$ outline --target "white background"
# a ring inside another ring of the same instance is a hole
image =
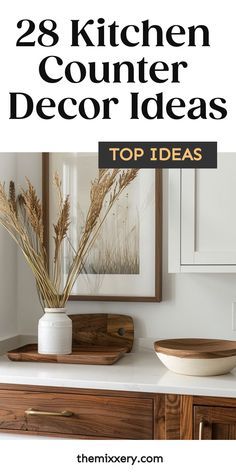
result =
[[[95,471],[104,472],[116,471],[119,472],[171,472],[175,471],[180,472],[196,472],[210,470],[214,470],[214,472],[222,472],[222,470],[234,470],[235,453],[233,447],[235,441],[219,441],[215,442],[207,441],[130,441],[97,441],[55,440],[41,441],[43,440],[13,441],[2,441],[1,446],[1,465],[5,465],[2,470],[16,470],[20,472],[24,472],[34,470],[34,472],[48,471],[66,472],[84,471],[91,472]],[[76,458],[78,454],[83,454],[87,456],[94,455],[99,456],[107,454],[110,456],[144,456],[163,456],[164,462],[155,464],[143,464],[139,463],[133,466],[129,464],[114,463],[100,464],[89,463],[81,464],[77,462]]]
[[[66,2],[42,0],[40,2],[9,0],[0,4],[0,43],[1,65],[0,88],[0,127],[1,133],[0,152],[83,151],[96,151],[98,140],[151,140],[193,140],[218,140],[219,151],[235,151],[236,98],[235,87],[235,26],[234,1],[213,1],[199,0],[193,3],[188,0],[129,2],[94,1],[80,2],[72,0]],[[235,275],[221,276],[198,275],[167,276],[164,258],[164,300],[161,305],[125,304],[106,306],[108,310],[135,313],[137,334],[145,336],[187,333],[220,332],[226,336],[231,329],[231,302],[235,292]],[[186,26],[197,24],[206,24],[210,31],[211,48],[136,48],[102,49],[69,48],[69,20],[73,18],[97,18],[102,16],[109,22],[115,20],[121,24],[135,23],[147,18],[165,27],[175,24]],[[37,68],[40,60],[48,54],[58,54],[66,61],[73,60],[139,60],[144,56],[152,62],[159,60],[170,61],[185,60],[190,63],[188,69],[184,71],[182,83],[175,86],[151,84],[143,86],[135,85],[71,85],[64,81],[56,86],[46,84],[40,79]],[[79,99],[89,95],[98,97],[119,96],[120,105],[116,110],[113,120],[100,120],[88,121],[78,118],[68,122],[60,118],[44,121],[36,117],[14,121],[9,119],[9,91],[20,91],[28,93],[36,100],[48,96],[58,99],[71,95]],[[141,92],[145,97],[164,91],[166,97],[180,96],[187,99],[196,96],[201,96],[207,99],[218,96],[227,98],[228,118],[220,121],[210,120],[148,120],[130,121],[128,117],[128,95],[131,90]],[[201,443],[201,451],[193,451],[196,443],[176,445],[175,452],[169,442],[157,447],[157,443],[142,445],[142,451],[162,453],[166,449],[167,463],[159,466],[160,470],[203,470],[212,465],[216,471],[228,466],[229,454],[233,452],[234,442],[217,443],[209,445]],[[35,447],[7,441],[1,444],[1,464],[4,470],[42,470],[42,461],[47,458],[46,469],[67,470],[83,469],[75,461],[76,447],[66,452],[66,442],[62,441],[56,450],[51,447],[42,455],[44,441]],[[15,43],[19,33],[15,25],[21,18],[29,18],[37,22],[48,17],[57,20],[61,41],[61,47],[49,48],[16,48]],[[16,297],[19,322],[25,331],[31,332],[35,329],[40,315],[31,275],[19,256],[18,261],[19,285]],[[28,171],[36,180],[37,187],[40,182],[39,165],[31,163],[31,169],[24,157],[18,161],[18,176],[20,182]],[[105,309],[104,304],[70,305],[70,311],[79,311]],[[121,451],[129,454],[131,444],[127,441]],[[220,452],[220,446],[226,448],[227,461]],[[152,466],[144,466],[142,470],[151,470]],[[192,294],[187,300],[186,293]],[[136,451],[141,447],[137,442]]]
[[[220,151],[235,151],[234,130],[236,120],[235,67],[235,58],[234,43],[235,39],[234,8],[234,1],[227,0],[223,2],[200,0],[191,3],[187,0],[159,2],[150,0],[145,2],[127,1],[112,2],[104,0],[84,2],[73,1],[65,2],[43,0],[39,2],[10,0],[2,3],[0,36],[1,52],[0,124],[1,134],[1,151],[96,151],[98,140],[169,140],[218,140]],[[70,84],[65,80],[53,85],[44,83],[38,74],[38,64],[43,57],[53,54],[60,55],[66,63],[72,60],[112,60],[139,60],[144,56],[151,62],[163,59],[166,63],[185,59],[189,64],[189,68],[183,71],[181,84],[165,84],[160,86],[154,83],[144,85],[116,84]],[[196,24],[205,24],[209,27],[211,47],[184,47],[174,48],[169,46],[156,48],[135,47],[103,48],[70,47],[70,19],[96,19],[103,16],[108,24],[115,20],[121,25],[132,24],[148,18],[154,23],[160,24],[164,29],[173,24],[179,24],[185,27]],[[89,121],[79,118],[69,121],[58,117],[47,121],[40,119],[35,115],[25,120],[9,120],[9,91],[27,92],[36,100],[49,95],[56,100],[69,96],[81,99],[88,95],[103,98],[109,96],[119,96],[120,104],[115,108],[112,121],[97,119]],[[166,98],[177,96],[189,98],[200,96],[210,99],[216,96],[223,96],[227,99],[228,117],[223,120],[172,120],[167,118],[163,120],[129,120],[129,95],[130,91],[139,91],[144,98],[163,91]],[[60,36],[60,43],[53,48],[33,47],[16,47],[15,43],[21,31],[16,28],[16,22],[23,18],[29,18],[37,22],[46,18],[53,18],[59,24],[57,29]]]

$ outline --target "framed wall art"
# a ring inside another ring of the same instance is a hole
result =
[[[153,302],[161,300],[161,283],[162,235],[162,179],[161,170],[147,169],[140,169],[136,178],[123,192],[110,211],[88,256],[84,263],[83,270],[74,286],[70,300],[131,301]],[[62,183],[62,191],[65,196],[69,194],[71,207],[71,222],[68,237],[63,243],[62,278],[67,278],[67,268],[77,246],[84,223],[89,203],[91,182],[98,176],[98,153],[42,153],[44,228],[44,235],[49,257],[49,265],[53,241],[52,235],[53,225],[56,220],[56,194],[53,190],[53,179],[56,171],[59,175]]]

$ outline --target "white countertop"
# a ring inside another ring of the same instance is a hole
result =
[[[226,397],[236,397],[236,369],[226,375],[210,377],[192,377],[175,374],[166,369],[161,363],[153,351],[146,349],[141,350],[126,355],[115,364],[111,366],[100,366],[56,364],[21,362],[12,362],[5,356],[0,356],[0,383],[19,384],[41,386],[71,387],[76,388],[118,390],[142,392],[163,393],[183,394]]]

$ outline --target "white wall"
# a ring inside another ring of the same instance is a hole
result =
[[[18,272],[17,282],[18,286],[17,297],[17,309],[19,332],[21,334],[37,334],[37,322],[40,316],[42,316],[42,310],[38,300],[37,292],[35,287],[35,283],[31,271],[26,263],[22,254],[18,250],[18,258],[17,262]],[[19,186],[25,186],[25,178],[28,177],[35,186],[38,194],[41,198],[41,183],[42,179],[41,164],[41,153],[32,153],[34,154],[27,153],[23,154],[19,153],[17,156],[17,180]]]
[[[6,231],[0,226],[0,340],[14,335],[17,333],[17,249],[13,240],[11,240]],[[6,181],[6,184],[10,180],[16,180],[16,156],[12,153],[0,153],[0,182]]]
[[[236,333],[231,330],[231,302],[236,299],[236,274],[180,274],[176,275],[167,273],[167,172],[164,172],[164,204],[163,253],[163,301],[159,303],[87,302],[70,302],[67,310],[71,313],[102,312],[119,313],[127,313],[132,315],[135,321],[136,336],[157,338],[166,337],[194,336],[221,337],[236,339]],[[18,258],[18,297],[17,301],[20,332],[30,334],[36,333],[38,319],[41,315],[41,309],[38,303],[33,281],[31,274],[19,253]],[[24,157],[18,154],[18,181],[22,183],[25,175],[29,176],[39,189],[41,184],[41,163],[39,157],[32,156]]]

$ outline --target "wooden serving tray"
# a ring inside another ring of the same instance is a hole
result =
[[[97,347],[91,346],[87,348],[85,347],[74,346],[71,354],[63,355],[56,355],[38,354],[38,344],[29,344],[16,349],[12,350],[7,353],[9,359],[13,361],[32,362],[62,363],[65,364],[76,364],[99,365],[110,365],[116,362],[127,352],[127,348],[111,347]]]
[[[157,341],[154,344],[155,351],[164,354],[178,357],[182,358],[203,359],[207,359],[229,357],[236,355],[236,341],[215,339],[185,338],[179,339],[168,339]]]
[[[119,360],[124,354],[131,351],[133,345],[134,335],[134,326],[132,317],[127,315],[111,314],[82,314],[78,315],[70,315],[72,322],[72,354],[62,355],[45,355],[37,353],[37,344],[29,344],[17,349],[12,350],[7,353],[9,359],[13,361],[34,362],[50,362],[54,363],[108,365],[113,364]]]

